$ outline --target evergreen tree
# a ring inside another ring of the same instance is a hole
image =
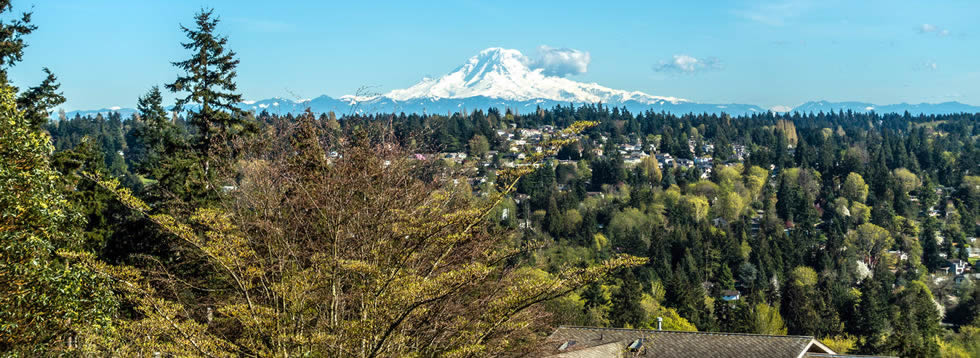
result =
[[[137,123],[139,127],[135,131],[135,142],[130,145],[132,154],[126,157],[132,161],[138,173],[157,179],[165,176],[163,163],[167,157],[179,154],[184,148],[184,135],[178,126],[168,119],[168,115],[162,104],[162,95],[158,86],[153,86],[147,93],[138,99],[137,107],[139,114]]]
[[[880,282],[869,278],[864,280],[860,287],[860,301],[859,301],[852,331],[858,335],[859,339],[859,352],[873,354],[881,351],[889,319],[888,314],[887,299],[884,295],[883,288]]]
[[[616,327],[638,327],[642,324],[645,317],[643,309],[640,303],[642,299],[642,288],[632,269],[624,269],[619,278],[621,283],[619,289],[611,296],[612,310],[610,317],[611,323]]]
[[[23,110],[25,115],[34,127],[40,129],[48,122],[49,116],[49,110],[65,102],[63,94],[58,91],[60,87],[56,77],[47,67],[43,69],[46,76],[40,85],[32,87],[20,94],[17,100],[18,107]]]
[[[9,68],[22,60],[24,48],[27,47],[24,37],[30,34],[38,28],[31,23],[32,12],[26,12],[21,14],[20,18],[9,22],[0,21],[0,43],[4,44],[0,48],[0,85],[9,86],[8,72]],[[0,16],[12,10],[11,0],[0,0]],[[12,89],[16,93],[16,87]]]
[[[16,93],[18,89],[9,83],[8,70],[23,59],[24,50],[27,46],[24,37],[37,29],[31,22],[32,12],[24,12],[18,19],[8,22],[0,21],[0,74],[0,86],[6,86]],[[24,115],[35,129],[42,129],[48,120],[49,112],[54,107],[65,102],[65,98],[58,91],[60,85],[54,75],[48,68],[43,68],[46,76],[40,85],[31,88],[18,96],[16,102],[19,109],[24,111]],[[11,0],[0,0],[0,15],[12,10]]]
[[[894,330],[887,341],[889,348],[898,355],[904,357],[939,357],[940,355],[937,337],[940,333],[939,314],[930,291],[921,281],[913,281],[899,293],[895,304],[897,314],[893,321]]]
[[[785,319],[787,328],[791,334],[804,335],[815,335],[820,328],[820,317],[814,300],[817,299],[815,287],[816,281],[816,274],[810,267],[800,266],[793,270],[786,288],[783,294],[782,315]]]
[[[172,92],[184,95],[177,99],[175,110],[182,111],[187,105],[197,105],[188,111],[189,122],[196,129],[194,147],[204,172],[207,188],[212,189],[215,185],[216,176],[221,173],[233,155],[231,145],[236,137],[248,129],[248,124],[241,109],[235,105],[243,100],[237,89],[235,78],[237,74],[236,69],[239,63],[235,52],[227,48],[228,38],[214,33],[219,20],[211,8],[196,14],[194,28],[180,27],[190,41],[182,44],[184,48],[191,51],[192,55],[189,59],[173,63],[174,66],[185,72],[172,83],[165,85]]]

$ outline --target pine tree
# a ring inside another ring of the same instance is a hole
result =
[[[139,114],[138,127],[135,134],[137,141],[129,146],[139,152],[134,155],[127,155],[127,159],[131,159],[139,173],[158,179],[166,174],[161,172],[161,166],[166,157],[173,155],[182,150],[185,144],[180,128],[170,121],[167,112],[162,104],[162,95],[158,87],[154,86],[144,95],[139,98],[137,106]]]
[[[904,357],[940,357],[939,347],[936,339],[941,330],[939,324],[939,313],[931,293],[924,283],[920,281],[913,281],[899,293],[895,305],[898,309],[897,314],[893,321],[894,330],[888,339],[888,347],[898,355]]]
[[[65,102],[65,98],[62,93],[58,92],[60,85],[57,81],[57,77],[47,68],[43,68],[46,76],[40,85],[31,88],[20,94],[17,100],[18,107],[23,110],[25,115],[34,127],[40,129],[48,122],[49,116],[49,110]]]
[[[172,64],[185,72],[170,84],[165,87],[172,92],[185,95],[177,99],[175,110],[180,112],[188,105],[198,106],[188,111],[190,124],[196,129],[196,139],[194,146],[204,171],[208,188],[213,188],[216,175],[222,171],[232,153],[230,145],[238,135],[247,130],[248,124],[245,119],[243,111],[235,105],[243,100],[235,82],[236,70],[239,63],[235,52],[227,48],[228,38],[214,33],[220,20],[210,8],[202,11],[195,16],[195,28],[180,27],[190,41],[181,45],[193,54],[189,59]]]
[[[28,46],[23,38],[37,29],[31,22],[32,12],[24,12],[19,18],[8,23],[0,21],[0,70],[0,85],[10,87],[14,94],[19,90],[9,83],[8,70],[23,59],[24,49]],[[19,109],[24,111],[24,115],[35,129],[40,129],[47,123],[50,109],[65,102],[65,98],[57,91],[61,85],[57,83],[57,79],[48,68],[43,68],[46,76],[40,85],[30,88],[19,96],[16,101]],[[0,15],[12,10],[11,0],[0,0]]]
[[[883,295],[883,289],[880,283],[874,280],[869,278],[862,283],[860,289],[860,301],[858,305],[855,320],[855,326],[851,330],[860,337],[859,352],[872,354],[879,352],[883,344],[884,334],[888,326],[888,308],[886,299]]]
[[[28,46],[24,40],[25,36],[30,34],[38,28],[31,23],[32,13],[26,12],[21,14],[20,18],[8,23],[0,21],[0,44],[4,44],[0,48],[0,84],[9,86],[8,73],[8,69],[22,60],[24,48]],[[11,0],[0,0],[0,15],[12,10]],[[16,92],[16,87],[12,90]]]
[[[620,278],[621,283],[620,287],[611,298],[612,304],[612,311],[610,314],[610,319],[614,327],[639,327],[642,323],[644,319],[644,312],[640,303],[642,299],[642,288],[640,283],[635,276],[632,269],[624,269]]]
[[[721,271],[717,280],[719,285],[721,289],[730,290],[734,289],[735,281],[732,273],[728,265],[722,265]]]

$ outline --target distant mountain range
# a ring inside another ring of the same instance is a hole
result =
[[[308,100],[294,100],[279,98],[243,102],[239,104],[242,109],[282,114],[302,112],[309,108],[316,113],[334,112],[338,114],[355,113],[445,113],[494,107],[512,109],[522,113],[558,105],[602,103],[609,106],[626,108],[633,112],[652,110],[679,114],[690,113],[727,113],[733,115],[746,115],[770,111],[757,105],[741,104],[706,104],[675,97],[657,96],[637,91],[616,90],[593,83],[578,82],[562,77],[545,75],[541,69],[531,69],[530,59],[515,49],[491,48],[482,51],[451,72],[438,78],[426,78],[409,88],[394,90],[383,95],[367,96],[348,95],[334,98],[325,95]],[[973,113],[980,112],[980,107],[955,102],[935,103],[878,105],[860,102],[838,102],[817,101],[805,103],[790,110],[801,113],[841,111],[888,113],[936,114],[968,112]],[[112,107],[95,110],[73,111],[65,114],[70,117],[118,112],[125,118],[136,112],[131,108]]]

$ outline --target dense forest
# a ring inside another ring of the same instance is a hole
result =
[[[48,120],[47,112],[63,101],[51,71],[41,85],[21,91],[4,81],[0,101],[0,351],[10,355],[81,354],[236,356],[442,356],[519,355],[558,325],[651,328],[662,318],[664,329],[814,336],[839,352],[924,357],[980,357],[980,283],[973,271],[956,272],[976,264],[980,214],[980,114],[768,113],[739,117],[711,114],[634,113],[600,104],[527,110],[493,108],[445,115],[242,112],[235,82],[238,58],[215,29],[219,23],[212,11],[204,11],[186,28],[188,59],[173,64],[185,74],[138,97],[138,113],[127,119],[115,114]],[[17,63],[32,27],[27,13],[0,32],[19,47],[0,47],[0,66]],[[176,112],[165,109],[163,90],[177,94]]]

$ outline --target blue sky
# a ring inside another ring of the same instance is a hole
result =
[[[191,24],[194,13],[203,7],[213,7],[223,20],[218,31],[230,37],[230,47],[240,54],[239,87],[246,98],[340,96],[369,85],[376,93],[411,86],[424,76],[444,75],[486,47],[515,48],[534,58],[543,47],[575,49],[589,54],[584,73],[568,75],[571,79],[657,95],[681,97],[704,103],[745,103],[765,106],[794,106],[810,100],[865,101],[878,104],[956,101],[980,106],[980,1],[960,0],[910,1],[621,1],[617,2],[583,1],[338,1],[162,0],[39,0],[32,2],[14,0],[16,10],[33,9],[38,30],[28,38],[29,46],[22,62],[10,72],[17,86],[35,85],[42,77],[42,67],[50,67],[59,77],[67,99],[66,110],[135,105],[136,98],[152,86],[172,81],[178,73],[169,63],[186,57],[178,24]]]

